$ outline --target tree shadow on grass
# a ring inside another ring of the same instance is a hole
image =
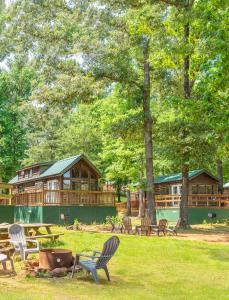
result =
[[[228,249],[222,249],[214,248],[216,249],[206,248],[206,246],[197,246],[196,248],[202,251],[209,256],[215,260],[223,262],[229,262],[229,253]]]

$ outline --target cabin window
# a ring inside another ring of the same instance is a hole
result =
[[[71,177],[70,170],[64,173],[64,178],[70,178]]]
[[[38,190],[44,189],[43,188],[43,182],[36,182],[35,185],[35,189]]]
[[[18,186],[18,192],[20,193],[24,192],[24,186]]]
[[[214,193],[213,190],[213,185],[206,185],[206,194],[213,194]]]
[[[49,190],[55,190],[59,189],[59,185],[58,180],[51,180],[47,182],[47,186]]]
[[[170,194],[170,190],[169,186],[165,186],[167,187],[161,187],[160,191],[161,189],[161,193],[162,195],[166,195]]]
[[[75,178],[79,178],[80,176],[80,174],[79,169],[75,168],[73,169],[72,170],[72,177]]]
[[[192,185],[192,194],[198,194],[198,186],[196,185]]]
[[[91,190],[93,191],[98,190],[98,186],[97,182],[91,182]]]
[[[72,189],[75,190],[81,190],[81,183],[79,182],[73,182],[72,180]]]
[[[86,170],[82,170],[81,173],[81,178],[88,178],[88,172]]]
[[[199,194],[206,194],[206,186],[204,185],[199,185],[199,192],[198,190]]]
[[[89,187],[88,182],[82,182],[81,185],[81,190],[89,190]]]
[[[70,184],[71,184],[70,180],[64,180],[63,183],[63,189],[65,190],[69,190],[70,188]]]

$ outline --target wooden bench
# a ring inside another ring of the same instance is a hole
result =
[[[30,239],[45,238],[50,238],[51,240],[55,240],[59,238],[60,235],[65,235],[62,233],[58,233],[60,234],[45,234],[30,236],[28,236],[30,237],[26,236],[26,239]]]

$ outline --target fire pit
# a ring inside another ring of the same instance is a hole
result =
[[[49,270],[53,270],[57,268],[64,268],[62,267],[70,268],[73,264],[72,250],[61,249],[41,249],[39,253],[39,268],[42,269]]]

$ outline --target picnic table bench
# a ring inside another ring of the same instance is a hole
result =
[[[24,229],[25,234],[26,238],[30,239],[43,238],[50,238],[51,240],[55,240],[59,238],[60,235],[63,235],[63,233],[52,233],[51,228],[55,224],[36,223],[32,224],[33,223],[29,224],[20,224]],[[11,224],[0,224],[0,236],[4,236],[4,238],[0,240],[0,243],[5,243],[8,241],[9,243],[8,229]],[[41,227],[45,229],[47,233],[44,234],[40,232]]]
[[[28,237],[29,239],[44,238],[49,238],[53,240],[54,240],[58,239],[60,235],[64,235],[63,233],[59,233],[57,234],[49,234],[33,235]]]

